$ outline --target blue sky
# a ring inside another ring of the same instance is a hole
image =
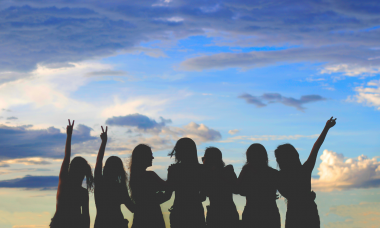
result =
[[[301,161],[305,161],[326,120],[332,116],[337,117],[337,124],[329,133],[320,151],[313,175],[312,185],[317,194],[317,202],[323,227],[375,227],[379,225],[380,201],[379,120],[380,104],[380,3],[376,1],[262,1],[189,1],[177,0],[111,1],[17,0],[19,1],[0,1],[0,228],[46,228],[55,210],[55,184],[63,156],[67,119],[74,119],[76,124],[73,139],[73,153],[84,157],[94,166],[99,143],[100,126],[108,124],[110,133],[106,156],[119,155],[127,165],[131,150],[139,143],[146,143],[152,146],[155,158],[152,169],[165,179],[167,166],[174,161],[166,156],[178,138],[186,136],[194,139],[198,147],[198,157],[202,156],[205,148],[212,145],[221,149],[226,163],[233,164],[238,175],[245,160],[244,152],[251,143],[261,142],[268,151],[271,166],[277,168],[273,152],[280,143],[291,143],[299,150]],[[243,197],[235,196],[236,205],[241,214],[245,201]],[[173,198],[162,206],[166,221]],[[278,203],[283,221],[287,208],[281,198]],[[95,202],[91,201],[91,221],[95,218]],[[124,208],[125,216],[131,220],[131,214]]]

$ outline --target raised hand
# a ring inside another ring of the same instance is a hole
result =
[[[75,120],[74,119],[71,126],[70,119],[68,119],[69,125],[67,125],[66,131],[68,136],[71,136],[72,134]]]
[[[333,125],[334,127],[336,123],[336,119],[338,118],[333,119],[333,117],[332,116],[326,123],[326,127],[329,128],[333,127]]]
[[[106,126],[106,130],[105,132],[103,128],[101,125],[102,131],[102,132],[100,136],[100,137],[102,140],[102,142],[107,142],[107,136],[108,126]]]

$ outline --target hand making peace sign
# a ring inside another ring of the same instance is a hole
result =
[[[68,119],[69,125],[67,125],[67,129],[66,129],[68,137],[69,136],[71,136],[73,131],[74,124],[75,120],[74,119],[71,126],[70,119]]]
[[[102,130],[102,132],[100,136],[100,137],[102,140],[102,142],[106,142],[107,140],[107,136],[108,126],[106,126],[106,131],[104,131],[103,126],[101,126]]]

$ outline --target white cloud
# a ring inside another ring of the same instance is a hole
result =
[[[241,130],[235,129],[233,130],[229,130],[228,133],[232,135],[238,134],[237,133]]]
[[[355,90],[357,93],[356,95],[348,97],[347,101],[353,101],[364,104],[368,106],[374,107],[380,110],[380,80],[374,80],[367,83],[368,87],[360,86],[361,87],[356,87]]]
[[[340,190],[354,188],[367,188],[380,186],[380,162],[375,158],[371,159],[364,155],[359,156],[356,158],[346,158],[342,155],[332,151],[324,150],[320,158],[322,161],[318,169],[319,179],[312,179],[312,185],[313,189],[323,191]]]

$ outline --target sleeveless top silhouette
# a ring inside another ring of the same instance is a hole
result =
[[[279,190],[281,194],[287,199],[287,209],[285,227],[288,228],[299,228],[303,227],[314,228],[320,228],[320,222],[318,213],[317,206],[314,201],[316,196],[314,192],[311,191],[311,171],[302,165],[299,169],[294,170],[290,171],[280,171],[280,185]]]
[[[120,207],[123,203],[127,201],[129,197],[128,190],[126,186],[120,187],[117,182],[110,182],[106,181],[103,177],[99,178],[95,177],[95,202],[97,210],[97,213],[95,221],[94,228],[128,228],[128,220],[124,218]]]
[[[170,220],[171,228],[201,228],[205,227],[204,210],[200,193],[204,185],[204,169],[203,165],[197,164],[184,164],[180,163],[178,164],[174,164],[169,168],[168,175],[168,179],[175,193],[174,203],[170,211]]]
[[[239,215],[237,211],[236,207],[233,201],[233,193],[235,189],[237,178],[232,165],[228,165],[220,169],[210,170],[212,169],[207,170],[207,186],[206,193],[209,198],[210,204],[207,208],[207,215],[206,219],[207,227],[214,228],[228,228],[237,227],[239,222]]]
[[[156,182],[154,178],[150,178],[150,174],[154,174],[153,171],[144,171],[138,178],[136,181],[133,193],[133,197],[136,205],[136,209],[134,213],[132,228],[166,228],[160,205],[162,203],[167,200],[163,200],[163,195],[159,192],[164,190],[161,185],[160,189],[160,183]]]
[[[242,219],[243,227],[277,228],[281,228],[281,223],[279,211],[276,202],[276,194],[278,186],[279,175],[278,171],[270,167],[257,168],[250,165],[246,165],[240,174],[239,179],[239,190],[241,195],[246,196],[246,205],[243,212]]]
[[[70,228],[68,227],[76,228],[84,228],[85,226],[84,220],[82,217],[81,207],[86,203],[88,204],[88,192],[86,188],[80,187],[74,189],[67,185],[62,187],[59,197],[57,201],[57,208],[56,212],[51,221],[50,226],[52,228]]]

